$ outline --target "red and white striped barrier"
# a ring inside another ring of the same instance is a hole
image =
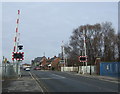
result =
[[[18,17],[16,21],[16,34],[14,40],[14,45],[13,52],[17,52],[18,51],[18,47],[17,49],[19,39],[18,36],[18,28],[19,22],[20,10],[18,10]],[[12,60],[14,61],[13,57]]]

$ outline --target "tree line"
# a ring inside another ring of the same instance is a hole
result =
[[[115,29],[113,27],[111,22],[105,22],[103,23],[97,23],[93,25],[88,24],[86,25],[82,25],[77,28],[73,30],[72,35],[71,34],[69,42],[64,45],[65,53],[68,59],[68,65],[76,65],[76,66],[81,64],[83,63],[79,63],[78,58],[78,56],[83,56],[85,55],[84,42],[86,43],[86,52],[88,59],[88,64],[94,64],[96,58],[101,58],[101,61],[107,62],[120,61],[120,33],[116,33]],[[84,40],[85,37],[85,42]]]

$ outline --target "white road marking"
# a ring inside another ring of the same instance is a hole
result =
[[[36,82],[38,81],[39,82],[41,83],[38,77],[33,72],[34,76],[36,76],[36,79],[37,81]],[[47,90],[46,87],[42,86],[46,90]],[[43,89],[42,89],[43,90]],[[43,92],[44,92],[44,91]]]
[[[97,79],[102,80],[104,81],[116,83],[120,83],[119,81],[113,81],[105,79],[99,78]],[[66,71],[67,74],[74,75],[78,75],[88,78],[98,78],[96,77],[91,77],[78,74],[67,73]]]
[[[38,78],[41,79],[54,79],[52,78]]]
[[[28,73],[31,75],[32,79],[34,79],[37,84],[43,93],[44,91],[43,90],[36,80],[30,72]]]
[[[112,81],[105,79],[98,79],[101,80],[110,82],[119,83],[120,83],[119,81]]]
[[[57,78],[55,77],[60,78],[67,78],[59,75],[53,74],[52,73],[53,77],[51,78]]]

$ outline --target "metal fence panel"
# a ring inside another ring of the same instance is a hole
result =
[[[7,78],[16,77],[17,75],[15,69],[15,64],[4,64],[0,67],[2,67],[2,77],[3,79]]]
[[[90,67],[91,67],[91,72],[92,74],[96,74],[96,66],[88,66],[87,65],[87,69],[86,66],[79,66],[79,73],[82,73],[80,74],[85,73],[90,74]],[[86,70],[87,70],[87,71],[86,72]]]
[[[100,65],[100,75],[105,76],[118,77],[120,77],[120,67],[119,69],[120,65],[120,62],[101,62]]]

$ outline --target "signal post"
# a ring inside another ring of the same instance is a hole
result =
[[[78,57],[79,62],[83,62],[83,66],[84,66],[84,62],[87,62],[87,56],[80,56]],[[84,74],[84,69],[83,69],[83,74]],[[86,70],[87,73],[87,70]],[[84,68],[84,67],[83,68]]]

